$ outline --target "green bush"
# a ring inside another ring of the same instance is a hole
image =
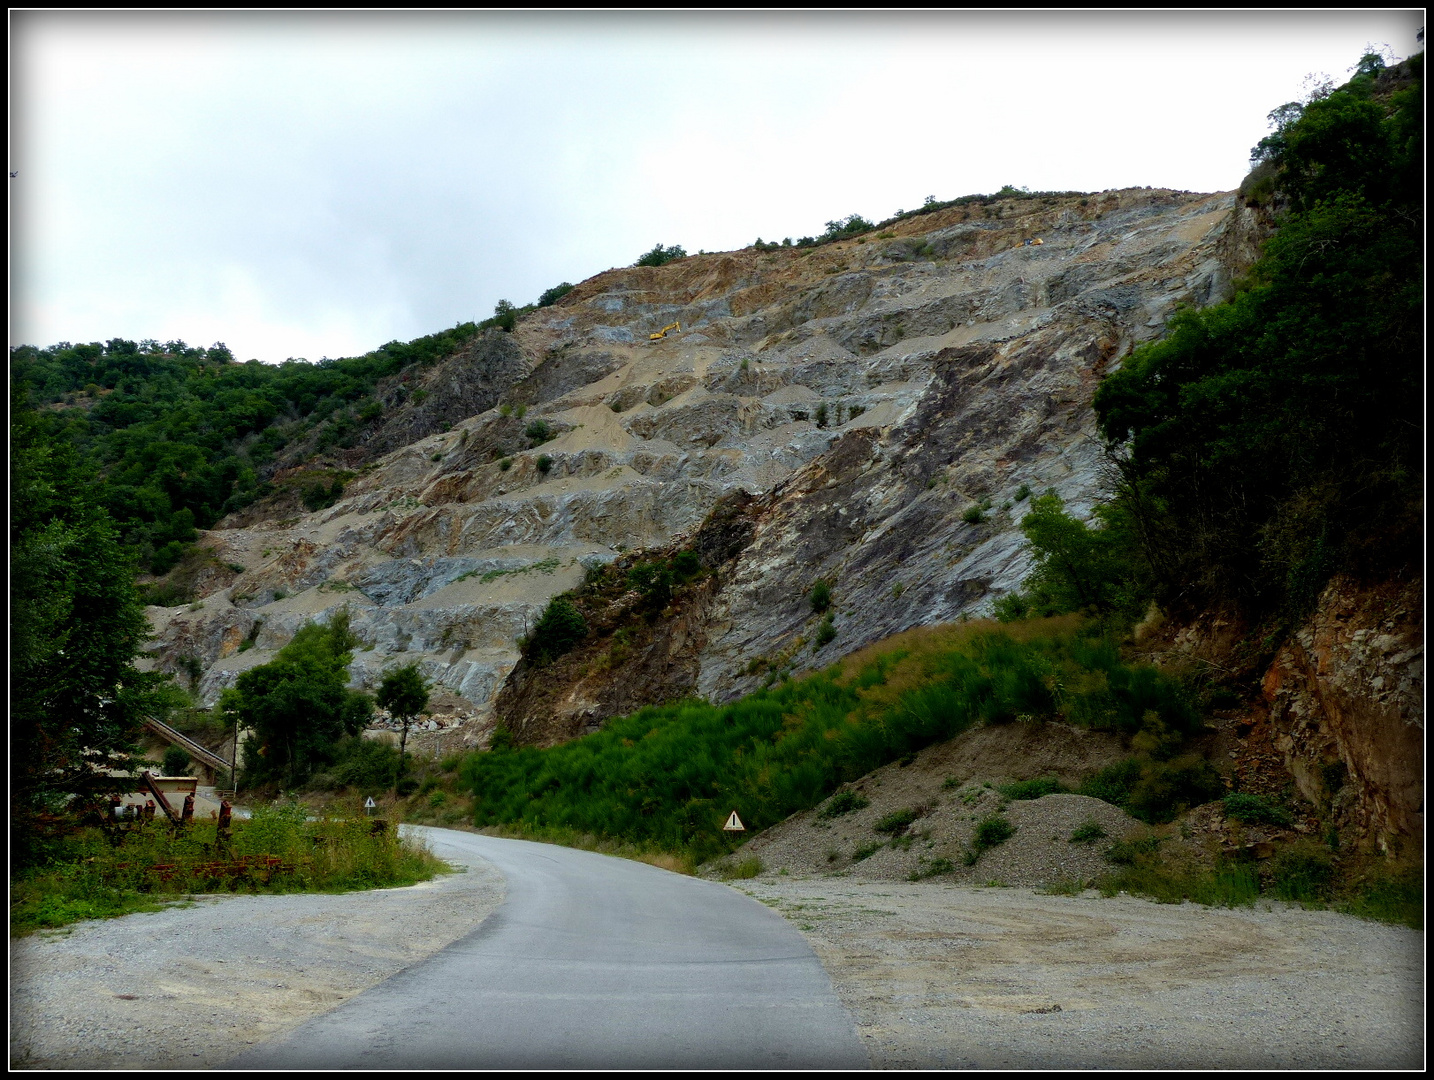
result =
[[[551,440],[553,436],[551,428],[547,421],[542,419],[535,419],[526,426],[525,435],[530,441],[530,446],[536,446]]]
[[[527,655],[539,665],[545,665],[574,648],[587,635],[587,625],[580,611],[569,596],[559,594],[551,600],[529,637]]]
[[[1268,824],[1278,826],[1287,826],[1291,824],[1291,815],[1282,808],[1271,804],[1260,795],[1232,792],[1224,796],[1223,807],[1225,816],[1246,824]]]
[[[677,245],[665,247],[660,242],[636,261],[635,266],[661,266],[678,259],[685,258],[687,254],[681,246]]]
[[[398,749],[385,741],[355,736],[340,744],[337,749],[335,762],[327,772],[339,787],[353,787],[366,794],[376,793],[393,785],[401,764]]]
[[[843,790],[832,796],[816,815],[821,819],[829,819],[862,809],[870,805],[869,800],[861,794],[848,790]]]
[[[414,777],[405,777],[398,782],[395,786],[396,794],[402,797],[407,797],[416,793],[419,787],[419,783]]]
[[[884,816],[873,825],[874,831],[891,834],[897,836],[905,832],[908,827],[918,818],[919,814],[915,808],[907,808],[894,811]]]
[[[1130,758],[1101,770],[1078,786],[1078,793],[1103,800],[1119,806],[1138,819],[1151,823],[1168,822],[1190,808],[1212,801],[1224,793],[1223,781],[1210,763],[1193,754],[1164,762]]]
[[[834,639],[836,635],[832,616],[829,612],[820,623],[814,639],[814,651],[820,649]]]
[[[741,860],[734,862],[722,870],[721,875],[725,880],[743,880],[757,877],[764,868],[760,857],[750,856]]]
[[[1097,822],[1089,821],[1074,829],[1068,841],[1072,843],[1092,843],[1097,840],[1106,838],[1106,832]]]
[[[506,472],[512,467],[513,461],[512,457],[504,457],[499,462],[500,471]]]
[[[677,552],[671,563],[673,572],[678,583],[685,583],[701,575],[703,568],[699,557],[693,550],[685,550]]]
[[[1062,793],[1068,791],[1056,777],[1047,777],[998,785],[997,790],[1009,800],[1034,800],[1053,793]]]
[[[675,581],[675,575],[671,566],[661,560],[648,562],[638,562],[627,573],[627,583],[640,593],[648,607],[657,609],[664,608],[670,602]]]
[[[164,753],[162,765],[163,774],[167,776],[177,776],[186,775],[191,762],[191,757],[188,751],[180,746],[172,745],[167,747]]]
[[[962,515],[963,522],[970,524],[978,524],[984,520],[984,511],[980,505],[973,505],[965,510]]]
[[[1278,898],[1291,901],[1318,902],[1328,898],[1333,874],[1332,855],[1328,848],[1309,840],[1300,840],[1281,849],[1272,860],[1271,869],[1273,890]]]
[[[825,613],[831,607],[832,597],[830,584],[824,580],[818,579],[812,587],[809,597],[813,611],[819,614]]]
[[[1402,924],[1421,931],[1424,925],[1423,890],[1423,869],[1417,867],[1379,868],[1370,874],[1356,886],[1351,897],[1338,905],[1339,910],[1345,913],[1389,923]]]
[[[574,284],[564,282],[544,291],[540,296],[538,302],[539,307],[551,306],[574,289]]]
[[[551,469],[553,464],[553,460],[549,455],[543,454],[536,459],[535,465],[539,473],[546,475]]]
[[[999,814],[992,814],[978,823],[972,844],[979,850],[987,850],[1003,843],[1015,833],[1016,829],[1007,818]]]

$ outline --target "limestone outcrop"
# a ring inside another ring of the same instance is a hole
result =
[[[798,671],[910,626],[980,614],[1020,581],[1028,566],[1018,525],[1031,493],[1054,489],[1079,513],[1087,513],[1102,484],[1103,457],[1089,404],[1097,381],[1137,344],[1158,335],[1177,307],[1221,300],[1252,257],[1260,223],[1232,196],[1135,189],[1080,197],[1009,200],[908,218],[877,234],[809,249],[748,250],[691,257],[663,266],[611,270],[581,283],[557,303],[388,389],[390,412],[359,449],[369,459],[333,507],[285,520],[240,519],[203,537],[221,565],[243,569],[186,608],[154,609],[154,664],[169,671],[199,667],[201,695],[210,702],[245,669],[272,657],[303,623],[347,606],[363,645],[352,666],[355,683],[372,686],[387,665],[417,661],[480,730],[519,657],[519,644],[550,598],[627,552],[688,544],[717,507],[700,543],[722,549],[704,602],[684,617],[679,684],[643,683],[653,695],[695,693],[722,700],[749,690],[775,665]],[[818,577],[832,585],[834,640],[813,651],[817,617],[807,596]],[[683,331],[649,343],[648,334],[680,319]]]

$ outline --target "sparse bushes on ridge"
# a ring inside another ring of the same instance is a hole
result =
[[[538,307],[551,306],[576,287],[568,282],[564,282],[544,291],[540,296],[537,303]]]
[[[655,267],[664,265],[672,261],[686,257],[688,253],[679,245],[664,247],[660,242],[649,251],[643,255],[636,261],[635,266],[650,266]]]

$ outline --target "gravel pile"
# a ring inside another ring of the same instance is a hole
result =
[[[1238,910],[1157,904],[1133,897],[1049,896],[1018,888],[962,888],[936,879],[917,883],[777,875],[740,883],[743,891],[778,910],[803,932],[821,959],[877,1068],[959,1068],[1418,1069],[1423,1062],[1423,933],[1275,902]]]

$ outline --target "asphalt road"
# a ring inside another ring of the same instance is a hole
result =
[[[477,930],[332,1011],[234,1059],[228,1067],[285,1069],[718,1068],[866,1068],[869,1062],[851,1021],[805,938],[768,908],[724,885],[674,874],[644,864],[572,849],[438,829],[420,829],[439,856],[464,862],[476,855],[496,865],[508,880],[508,899]]]

